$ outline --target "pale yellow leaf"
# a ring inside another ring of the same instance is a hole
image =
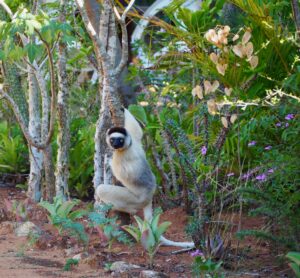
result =
[[[217,68],[216,66],[218,72],[222,75],[224,76],[225,74],[225,72],[227,68],[227,64],[221,65],[223,64],[217,64]]]
[[[249,62],[252,68],[256,68],[258,64],[258,60],[259,62],[258,57],[259,56],[252,56],[249,60]]]
[[[224,26],[223,30],[225,34],[229,34],[230,30],[230,26],[226,25],[227,26]]]
[[[204,87],[205,95],[209,94],[211,92],[212,86],[210,82],[211,81],[205,80],[204,83]]]
[[[232,91],[232,88],[229,88],[225,87],[225,94],[228,96],[230,96]]]
[[[203,90],[202,86],[199,85],[196,94],[197,92],[197,97],[202,100],[204,96],[203,95]]]
[[[232,40],[233,41],[235,41],[239,39],[239,35],[237,34],[235,35],[234,36]]]
[[[252,56],[253,52],[253,46],[252,42],[250,42],[246,44],[244,50],[244,55],[248,57],[246,58],[250,58]]]
[[[214,92],[218,89],[219,85],[219,82],[216,80],[215,80],[212,85],[212,87],[211,91]]]
[[[230,122],[233,124],[237,119],[237,114],[232,114],[230,118]]]
[[[210,29],[210,31],[209,29],[205,35],[205,38],[210,42],[217,44],[218,44],[218,35],[217,35],[215,30],[214,29]]]
[[[246,31],[243,36],[242,39],[242,43],[245,44],[249,41],[251,37],[251,33],[248,31]]]
[[[209,114],[214,115],[215,115],[217,111],[217,107],[214,99],[211,99],[207,101],[207,106]]]
[[[217,64],[218,60],[218,55],[213,52],[213,54],[212,52],[209,56],[211,60],[214,64]]]
[[[199,99],[203,99],[203,91],[202,86],[198,85],[197,86],[196,85],[194,89],[193,87],[192,94],[195,98],[196,95]]]
[[[146,101],[142,101],[138,103],[142,106],[147,106],[150,104]]]
[[[238,56],[241,58],[243,58],[243,46],[239,44],[237,46],[236,44],[233,48],[233,52]]]
[[[221,121],[224,127],[227,128],[228,128],[228,122],[226,118],[227,117],[221,117]]]

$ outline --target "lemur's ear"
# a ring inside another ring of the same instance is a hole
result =
[[[124,135],[125,136],[127,136],[128,135],[126,129],[122,127],[115,127],[108,129],[107,134],[107,135],[111,135],[113,133],[120,133]]]

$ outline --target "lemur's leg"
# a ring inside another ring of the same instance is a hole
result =
[[[144,208],[147,203],[149,202],[145,190],[141,190],[135,194],[134,194],[125,187],[118,186],[112,185],[102,184],[97,187],[95,195],[96,202],[102,202],[108,204],[112,204],[114,210],[116,210],[134,214],[139,210]]]

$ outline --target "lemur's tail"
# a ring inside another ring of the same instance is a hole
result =
[[[160,240],[162,244],[162,245],[179,247],[186,248],[191,248],[191,249],[195,247],[195,244],[192,242],[177,242],[169,240],[162,236],[161,236]],[[149,203],[146,207],[145,206],[143,210],[144,212],[144,219],[148,221],[150,221],[151,220],[153,216],[152,207],[152,203]]]
[[[186,248],[194,248],[195,246],[196,245],[192,242],[177,242],[169,240],[162,236],[161,237],[160,239],[162,244],[168,246],[172,246]]]

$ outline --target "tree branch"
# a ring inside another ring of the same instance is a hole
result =
[[[46,138],[45,139],[45,145],[48,145],[51,140],[54,130],[54,126],[56,114],[56,101],[55,82],[55,78],[54,65],[51,48],[50,47],[48,43],[43,38],[38,30],[35,30],[41,40],[44,44],[46,48],[48,56],[49,64],[50,75],[51,99],[50,118],[50,121],[48,133]]]
[[[13,111],[17,120],[25,137],[29,144],[39,149],[41,149],[45,148],[45,144],[41,144],[38,142],[34,141],[30,134],[23,118],[21,114],[18,106],[13,99],[13,98],[6,93],[4,92],[2,88],[0,88],[0,95],[6,100]]]
[[[121,17],[116,8],[114,8],[114,11],[120,25],[122,33],[122,52],[121,59],[118,65],[115,69],[114,71],[114,75],[117,76],[121,73],[123,69],[126,65],[128,60],[128,35],[126,25],[126,18],[127,14],[133,5],[135,1],[136,0],[131,0],[127,7],[123,13]]]
[[[300,30],[300,14],[299,10],[298,1],[296,0],[291,0],[291,2],[293,14],[294,19],[296,28],[297,30],[297,36],[299,36]]]
[[[84,5],[84,1],[82,0],[76,0],[77,8],[78,6],[83,21],[86,28],[93,42],[98,53],[97,53],[99,57],[103,62],[103,66],[108,67],[109,63],[109,58],[106,52],[106,50],[103,43],[99,38],[89,18],[86,10]],[[108,73],[108,72],[107,68],[103,68],[104,74]]]
[[[13,14],[11,10],[7,5],[5,2],[6,1],[0,0],[0,4],[5,11],[7,12],[11,19],[13,16]]]

